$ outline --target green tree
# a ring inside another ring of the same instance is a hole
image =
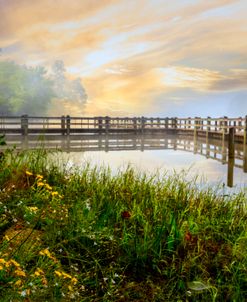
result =
[[[18,115],[22,114],[39,115],[46,114],[47,109],[54,94],[52,86],[53,84],[51,80],[46,77],[46,70],[42,67],[29,67],[17,65],[15,62],[3,61],[0,64],[0,114],[5,114]]]

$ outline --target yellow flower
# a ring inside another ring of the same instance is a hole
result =
[[[15,270],[14,274],[15,272],[16,276],[21,277],[26,277],[26,276],[25,272],[19,269],[17,270]]]
[[[39,174],[37,174],[36,177],[36,179],[41,179],[39,180],[43,179],[43,176]]]
[[[32,176],[33,174],[33,173],[29,171],[24,172],[27,174],[25,175]]]
[[[5,265],[6,268],[7,266],[7,268],[11,266],[11,262],[9,261],[7,261]]]
[[[48,190],[52,190],[52,188],[49,184],[45,184],[46,189]]]
[[[41,250],[39,253],[40,255],[45,256],[46,256],[51,259],[55,262],[57,262],[57,259],[53,256],[51,254],[48,249],[43,249],[45,250]]]
[[[50,259],[51,255],[51,254],[48,249],[43,249],[45,250],[42,250],[38,253],[43,256],[48,256]]]
[[[1,264],[0,267],[0,271],[4,269],[4,268]]]
[[[15,282],[15,286],[20,287],[22,284],[22,280],[20,279]]]
[[[71,280],[72,283],[75,284],[78,282],[77,278],[73,277]]]
[[[38,268],[37,268],[33,275],[39,277],[37,276],[44,275],[44,271],[42,269]]]
[[[28,209],[32,212],[37,212],[38,210],[38,208],[36,207],[28,207]]]
[[[68,286],[69,291],[73,291],[73,289],[71,285]]]
[[[14,266],[18,268],[19,266],[20,268],[20,264],[15,261],[16,260],[11,259],[9,262],[13,264]]]
[[[10,239],[6,234],[4,237],[5,240],[10,241]]]
[[[63,276],[62,275],[62,273],[56,270],[56,271],[53,272],[59,277]]]
[[[72,279],[72,276],[64,272],[62,272],[63,277],[66,279],[66,278],[71,279]]]
[[[1,258],[0,259],[0,264],[5,264],[6,263],[5,259]]]
[[[50,193],[53,195],[51,196],[55,196],[59,195],[57,191],[54,191]]]
[[[46,185],[45,184],[45,183],[41,181],[37,183],[37,185],[38,187]]]

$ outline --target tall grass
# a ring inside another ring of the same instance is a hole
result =
[[[246,197],[244,193],[232,196],[220,196],[215,190],[199,191],[194,182],[188,182],[177,176],[149,176],[135,172],[131,167],[113,176],[109,169],[86,166],[80,171],[70,173],[49,161],[44,150],[21,152],[17,155],[10,151],[6,151],[0,162],[0,230],[1,234],[0,259],[0,301],[159,301],[247,301],[247,230]]]

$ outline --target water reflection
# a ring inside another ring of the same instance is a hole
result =
[[[23,139],[19,137],[7,137],[8,146],[15,145],[17,149],[34,149],[42,146],[48,149],[60,149],[68,153],[80,153],[84,152],[90,156],[94,152],[102,151],[112,153],[112,151],[118,151],[119,158],[125,152],[127,159],[129,156],[130,162],[134,152],[126,152],[127,151],[145,151],[144,153],[161,150],[164,156],[174,153],[174,151],[182,152],[184,160],[184,166],[188,167],[188,158],[183,154],[188,153],[192,155],[189,160],[190,165],[198,161],[196,154],[208,159],[208,166],[211,160],[212,160],[227,166],[227,186],[232,187],[234,183],[233,178],[235,170],[239,174],[243,175],[243,172],[247,172],[247,147],[239,143],[234,143],[234,150],[229,152],[228,142],[224,140],[211,139],[207,138],[193,137],[171,136],[163,134],[146,134],[144,135],[130,134],[113,135],[88,135],[54,136],[50,135],[41,137],[33,136],[29,136]],[[173,158],[171,163],[175,168],[178,158]],[[153,156],[147,160],[154,161],[157,154],[153,153]],[[173,152],[167,153],[168,149]]]

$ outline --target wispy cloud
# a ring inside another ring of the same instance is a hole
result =
[[[190,90],[206,93],[246,89],[247,51],[247,39],[246,0],[187,1],[141,0],[103,0],[99,1],[85,0],[58,1],[0,0],[0,45],[3,49],[2,59],[15,59],[18,63],[50,65],[56,59],[64,60],[68,72],[75,76],[82,76],[89,96],[89,101],[87,109],[88,114],[110,110],[133,114],[151,110],[153,99],[168,92],[186,89],[188,95]],[[189,97],[185,94],[184,99]]]
[[[218,71],[214,71],[206,69],[193,68],[183,67],[179,67],[169,67],[160,69],[163,74],[163,81],[164,85],[168,87],[179,88],[190,88],[195,90],[204,91],[209,91],[213,90],[218,91],[224,91],[229,90],[242,89],[247,87],[247,70],[243,69],[233,69],[223,74]]]

